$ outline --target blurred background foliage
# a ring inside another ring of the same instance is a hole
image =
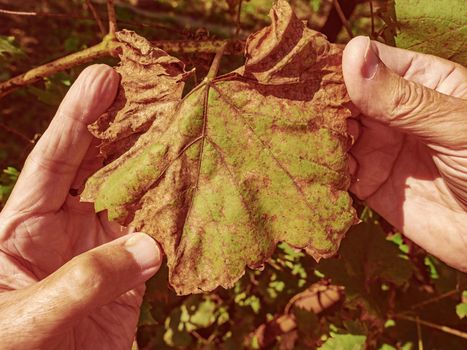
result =
[[[282,244],[261,270],[248,270],[243,278],[230,290],[220,289],[208,294],[177,297],[167,285],[167,270],[163,268],[148,284],[134,348],[145,349],[332,349],[404,349],[432,349],[461,350],[467,348],[467,307],[466,276],[448,267],[409,241],[361,203],[356,201],[362,223],[352,228],[343,242],[338,257],[316,263],[311,257]],[[0,13],[0,82],[51,60],[94,45],[103,38],[85,1],[77,0],[0,0],[0,9],[26,12],[30,15]],[[131,29],[151,40],[201,40],[231,38],[245,39],[250,33],[267,25],[271,0],[115,0],[119,28]],[[77,66],[10,94],[0,100],[0,208],[5,202],[17,178],[25,158],[49,123],[62,98],[84,66]],[[386,0],[340,0],[342,11],[354,35],[365,34],[390,44],[394,43],[395,22],[390,10],[391,2]],[[296,14],[312,28],[324,32],[331,41],[345,44],[350,38],[331,0],[290,0]],[[188,54],[173,53],[197,72],[188,88],[200,81],[209,66],[213,54],[202,53]],[[243,64],[241,55],[223,57],[222,70],[227,72]],[[102,19],[106,18],[105,0],[94,0],[93,4]],[[99,61],[115,65],[115,59],[105,58]]]

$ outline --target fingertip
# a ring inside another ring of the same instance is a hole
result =
[[[368,37],[360,36],[351,40],[344,50],[342,63],[344,80],[347,90],[352,102],[365,116],[380,119],[386,112],[390,105],[391,91],[395,89],[395,82],[394,77],[381,60],[379,56],[379,50],[375,43]]]
[[[136,263],[140,266],[142,277],[145,281],[155,274],[160,268],[162,261],[162,252],[158,243],[150,236],[141,232],[135,232],[137,233],[130,234],[124,244],[125,249],[131,254]]]
[[[364,94],[364,88],[365,82],[361,72],[365,64],[365,54],[368,49],[370,42],[370,38],[363,36],[359,36],[352,39],[346,46],[343,53],[342,65],[344,81],[349,95],[352,101],[357,107],[360,110],[362,110],[362,97]]]
[[[60,107],[61,113],[81,121],[86,124],[92,123],[104,112],[108,109],[113,102],[116,96],[120,79],[119,75],[112,67],[102,64],[95,64],[85,68],[80,74],[70,89]]]
[[[369,46],[370,42],[369,37],[365,36],[358,36],[349,41],[346,46],[343,53],[343,59],[342,66],[344,75],[344,79],[351,78],[356,75],[359,75],[361,71],[361,68],[364,64],[364,60],[365,54]]]
[[[119,74],[110,66],[103,64],[96,64],[88,67],[81,73],[80,77],[83,76],[82,83],[85,88],[83,92],[88,96],[82,98],[85,98],[90,102],[88,106],[89,110],[88,115],[93,115],[85,122],[91,123],[100,115],[108,109],[114,100],[117,92],[120,79]]]

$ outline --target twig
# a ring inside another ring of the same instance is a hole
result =
[[[106,34],[106,31],[101,19],[94,6],[91,1],[92,0],[86,0],[86,4],[88,8],[92,14],[101,33],[101,34],[103,38]]]
[[[418,316],[417,315],[416,320],[417,333],[418,341],[418,350],[423,350],[423,343],[421,331],[420,320]]]
[[[86,20],[92,21],[96,20],[97,21],[95,17],[89,16],[82,16],[76,15],[69,13],[64,13],[36,12],[12,11],[0,9],[0,14],[17,16],[40,17],[44,17],[69,19]],[[179,30],[175,28],[154,23],[134,23],[136,22],[118,20],[117,22],[126,25],[142,28],[155,28],[177,33],[181,34],[185,34],[187,32],[184,30]],[[104,33],[106,32],[101,20],[100,24],[101,23]]]
[[[459,292],[456,290],[452,290],[447,292],[446,292],[435,297],[430,299],[428,299],[413,305],[411,308],[412,310],[426,305],[431,303],[436,302],[447,297],[457,294]]]
[[[91,62],[99,58],[109,56],[113,54],[118,45],[111,37],[106,36],[102,42],[92,47],[66,56],[32,69],[29,71],[0,83],[0,98],[10,93],[20,87],[26,86],[59,72],[82,64]],[[152,44],[167,52],[188,54],[197,53],[217,53],[221,47],[225,46],[224,54],[236,55],[243,53],[244,42],[239,40],[228,41],[224,40],[217,40],[195,41],[181,40],[183,41],[151,41]]]
[[[236,21],[236,29],[234,35],[235,38],[239,38],[238,37],[241,27],[240,22],[241,18],[242,0],[239,0],[237,12]]]
[[[109,30],[109,34],[113,37],[114,37],[117,30],[116,14],[115,13],[114,0],[107,0],[107,10],[108,14]]]
[[[29,138],[20,132],[12,128],[11,128],[3,123],[0,122],[0,128],[2,128],[8,132],[16,136],[26,142],[30,144],[34,144],[34,141],[29,139]]]
[[[333,0],[333,4],[343,25],[347,32],[351,39],[352,38],[354,37],[350,26],[343,12],[338,0]]]
[[[461,331],[456,329],[451,328],[446,326],[435,324],[431,322],[419,319],[418,320],[419,323],[428,327],[439,330],[446,333],[457,336],[464,339],[467,339],[467,333]],[[412,317],[399,314],[398,315],[394,315],[394,318],[397,318],[417,323],[417,318]]]
[[[19,87],[28,85],[59,72],[81,64],[90,62],[98,58],[110,55],[116,47],[115,42],[106,37],[102,42],[94,46],[58,59],[40,66],[32,69],[22,74],[0,83],[0,98],[6,95]]]
[[[372,35],[373,39],[376,39],[376,37],[374,37],[375,32],[374,15],[373,3],[372,0],[369,0],[370,11],[371,19],[371,37]]]
[[[3,9],[0,9],[0,14],[10,15],[19,16],[42,16],[49,17],[66,18],[70,18],[70,16],[66,14],[51,13],[35,12],[16,11],[12,11]],[[88,19],[92,19],[90,18],[85,18]]]

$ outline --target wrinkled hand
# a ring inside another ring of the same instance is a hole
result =
[[[28,158],[15,188],[5,208],[0,214],[0,349],[130,349],[134,338],[145,281],[159,269],[161,260],[158,246],[150,237],[142,233],[128,234],[118,226],[110,224],[103,216],[95,215],[92,204],[79,202],[79,198],[69,195],[69,189],[81,187],[85,178],[95,171],[100,165],[96,158],[97,152],[87,126],[109,107],[116,94],[119,78],[112,68],[102,65],[86,68],[71,88],[50,125]]]
[[[437,57],[389,47],[364,37],[356,37],[346,46],[343,58],[344,79],[351,99],[364,116],[349,125],[357,141],[351,151],[355,160],[352,166],[356,181],[350,189],[418,245],[457,269],[467,273],[467,69],[460,65]]]

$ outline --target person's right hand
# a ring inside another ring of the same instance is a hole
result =
[[[357,140],[351,151],[354,158],[352,169],[355,177],[351,190],[409,238],[435,256],[461,271],[467,272],[467,69],[461,65],[433,56],[390,47],[363,37],[357,37],[347,44],[343,57],[343,70],[345,83],[352,101],[362,114],[357,120],[350,120],[349,127]]]

